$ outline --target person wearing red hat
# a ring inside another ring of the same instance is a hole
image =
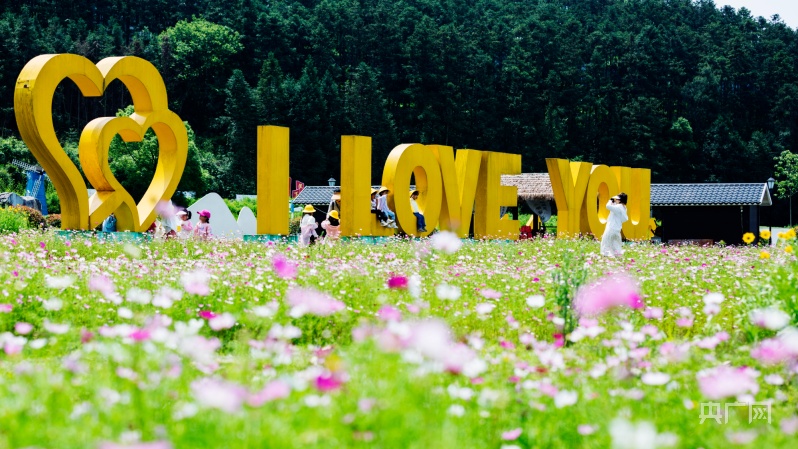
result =
[[[213,236],[211,226],[209,222],[211,215],[210,211],[204,209],[198,212],[199,222],[196,226],[194,230],[194,234],[199,237],[203,239],[207,239]]]

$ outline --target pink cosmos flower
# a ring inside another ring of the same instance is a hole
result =
[[[172,220],[176,218],[177,211],[171,201],[162,201],[157,202],[155,209],[156,213],[165,220]]]
[[[385,305],[380,308],[377,314],[380,319],[384,321],[401,321],[402,315],[400,311],[394,307],[390,305]]]
[[[266,385],[261,391],[249,396],[247,403],[253,407],[259,407],[265,403],[288,397],[290,395],[291,389],[290,385],[281,380],[275,380]]]
[[[183,286],[187,293],[192,294],[196,294],[202,296],[206,296],[211,292],[207,282],[210,280],[210,275],[207,271],[200,269],[192,271],[183,273],[181,279]]]
[[[663,309],[659,307],[647,307],[643,313],[644,317],[647,319],[657,320],[662,319],[663,315]]]
[[[298,269],[297,271],[298,264],[287,259],[281,254],[274,255],[272,262],[272,266],[277,276],[283,279],[292,279],[296,278]]]
[[[307,314],[322,316],[328,316],[345,308],[345,303],[334,299],[330,296],[326,294],[310,288],[301,288],[295,287],[288,290],[286,297],[287,303],[293,307],[289,314],[293,317],[297,318]]]
[[[756,373],[749,368],[743,367],[739,368],[723,365],[711,369],[699,372],[697,376],[699,387],[703,395],[710,399],[717,400],[749,393],[754,394],[759,391],[759,386],[755,379]]]
[[[15,332],[20,335],[26,335],[30,333],[33,329],[33,325],[29,323],[25,322],[19,322],[15,323]]]
[[[10,304],[0,304],[0,313],[9,313],[13,310],[13,306]]]
[[[792,348],[786,344],[779,338],[773,338],[764,340],[751,350],[751,357],[767,365],[773,365],[788,362],[798,357],[798,354],[794,352]]]
[[[503,432],[501,436],[502,440],[509,441],[515,440],[520,437],[522,433],[522,429],[521,428],[517,428],[512,430],[504,432]]]
[[[579,314],[588,316],[599,315],[616,306],[624,306],[636,309],[642,308],[644,305],[636,284],[631,278],[621,275],[617,275],[601,279],[601,280],[579,288],[574,299],[574,307]]]
[[[491,289],[487,288],[489,289],[485,289],[480,292],[483,297],[487,299],[499,299],[502,297],[502,293],[499,292],[495,290]]]
[[[388,279],[388,287],[391,289],[407,289],[409,281],[407,277],[403,276],[393,276]]]
[[[92,275],[88,282],[88,287],[90,291],[98,291],[105,296],[107,296],[114,293],[114,285],[112,281],[106,276],[102,275]]]
[[[322,392],[328,392],[338,390],[342,386],[343,382],[334,375],[319,375],[315,380],[314,385],[316,389]]]
[[[794,416],[782,419],[780,422],[780,426],[781,430],[785,435],[789,436],[793,435],[798,432],[798,416]]]
[[[218,409],[228,413],[236,413],[242,408],[247,392],[242,386],[218,379],[206,378],[202,378],[191,383],[191,389],[194,396],[198,403],[207,407]]]
[[[231,314],[226,312],[209,319],[208,322],[210,328],[215,331],[218,331],[231,328],[235,325],[236,321],[235,317]]]

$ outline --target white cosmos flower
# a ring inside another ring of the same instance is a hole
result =
[[[644,384],[657,386],[666,384],[670,380],[670,376],[668,374],[656,372],[647,372],[641,376],[641,380]]]
[[[545,304],[545,297],[541,295],[533,295],[526,298],[526,303],[530,308],[534,308],[535,309],[543,307]]]
[[[790,321],[790,316],[779,309],[771,307],[770,308],[753,310],[750,315],[751,321],[756,325],[762,328],[770,330],[778,330],[782,329],[788,325]]]
[[[70,286],[74,283],[74,278],[70,276],[53,276],[45,275],[45,283],[48,288],[57,289],[64,289]]]
[[[446,284],[440,284],[435,289],[437,297],[443,300],[458,300],[461,296],[461,290],[459,287]]]

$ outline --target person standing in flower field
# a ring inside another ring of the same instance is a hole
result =
[[[410,194],[410,201],[412,210],[417,220],[417,232],[427,232],[426,228],[425,217],[421,212],[419,207],[416,201],[419,196],[419,191],[415,190]]]
[[[177,213],[177,216],[180,221],[178,225],[178,235],[182,238],[186,238],[191,235],[194,228],[190,220],[191,218],[191,212],[186,210],[182,210]]]
[[[606,206],[609,211],[609,215],[607,221],[604,233],[601,239],[600,249],[600,253],[605,256],[615,257],[624,254],[621,247],[622,243],[621,233],[622,224],[628,220],[626,205],[627,201],[627,196],[624,192],[610,199]]]
[[[340,226],[339,215],[338,211],[332,211],[329,215],[326,220],[321,223],[321,227],[326,231],[326,236],[324,240],[326,242],[332,242],[339,239],[340,235]]]
[[[313,215],[316,211],[312,205],[306,205],[302,211],[303,217],[300,222],[300,230],[299,241],[300,245],[305,246],[313,244],[318,236],[316,231],[317,223]]]
[[[213,236],[211,226],[209,222],[211,215],[210,211],[204,209],[198,212],[199,222],[194,229],[194,235],[195,235],[203,239],[208,239]]]

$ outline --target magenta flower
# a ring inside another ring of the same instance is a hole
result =
[[[599,315],[614,307],[623,306],[638,309],[644,306],[643,302],[636,284],[631,278],[625,276],[617,275],[601,279],[593,283],[579,288],[574,299],[574,306],[579,315],[585,316],[590,316]]]
[[[290,395],[291,389],[290,385],[283,381],[279,380],[275,380],[266,385],[261,391],[249,396],[247,403],[253,407],[259,407],[265,403],[288,397]]]
[[[755,379],[756,374],[749,368],[743,367],[739,368],[723,365],[704,371],[698,373],[697,377],[701,393],[706,397],[710,399],[717,400],[749,393],[754,394],[759,391],[759,386]]]
[[[407,277],[403,276],[393,276],[388,279],[388,287],[391,289],[407,289],[409,281]]]
[[[287,259],[281,254],[278,254],[273,257],[272,264],[273,269],[277,276],[283,279],[292,279],[296,278],[297,274],[297,270],[298,264]]]
[[[128,335],[133,340],[139,342],[149,340],[151,336],[149,330],[145,329],[136,329]]]
[[[327,392],[334,391],[340,388],[343,383],[336,376],[332,375],[319,375],[315,380],[314,385],[316,389],[322,392]]]
[[[10,313],[13,309],[13,308],[12,304],[0,304],[0,313]]]
[[[209,310],[203,310],[198,313],[198,315],[202,318],[208,320],[209,320],[216,317],[217,315],[213,312]]]
[[[288,290],[286,297],[288,304],[292,306],[292,310],[289,313],[292,317],[297,318],[307,314],[322,316],[327,316],[344,309],[346,305],[342,302],[337,300],[326,294],[310,288],[302,288],[296,287]]]
[[[501,436],[502,440],[509,441],[515,440],[520,437],[522,433],[522,429],[521,428],[517,428],[512,430],[504,432],[503,432]]]

